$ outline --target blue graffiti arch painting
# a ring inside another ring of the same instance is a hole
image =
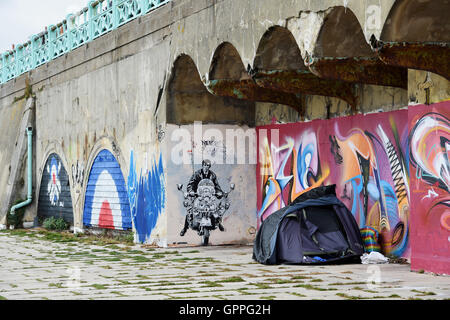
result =
[[[106,229],[125,230],[132,229],[132,222],[128,194],[126,184],[119,164],[113,154],[107,150],[102,150],[95,159],[91,168],[85,194],[85,199],[83,215],[83,225],[90,227],[97,227]]]

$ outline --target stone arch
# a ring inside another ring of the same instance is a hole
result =
[[[121,226],[117,225],[115,217],[112,225],[98,223],[91,226],[109,229],[127,230],[132,229],[132,219],[129,207],[128,195],[126,187],[126,178],[128,175],[127,167],[122,154],[115,140],[106,136],[100,138],[93,147],[87,162],[86,171],[83,180],[83,188],[82,199],[79,212],[80,217],[78,217],[82,227],[86,225],[90,226],[91,224],[85,222],[86,218],[85,213],[87,206],[92,210],[91,199],[96,197],[97,186],[95,182],[100,180],[95,180],[91,174],[101,175],[104,172],[99,173],[99,169],[97,163],[101,161],[100,157],[108,157],[114,165],[106,167],[108,178],[113,184],[112,198],[120,198],[118,209],[121,211]],[[113,210],[111,202],[109,209]],[[99,202],[102,206],[101,211],[103,208],[103,203]],[[92,197],[87,201],[87,197]],[[95,204],[99,201],[94,200]]]
[[[306,69],[303,60],[300,49],[292,33],[286,28],[278,26],[271,26],[264,34],[259,43],[254,60],[254,69],[275,70],[295,70]]]
[[[244,65],[238,52],[236,48],[232,44],[228,42],[224,42],[218,46],[214,53],[211,63],[209,73],[209,79],[227,79],[240,80],[244,78],[248,79],[249,77]]]
[[[38,170],[39,179],[37,179],[36,194],[36,212],[38,218],[46,218],[51,217],[62,218],[71,225],[75,225],[73,204],[72,197],[72,181],[71,172],[61,147],[56,143],[51,143],[45,152]]]
[[[450,58],[450,23],[447,16],[450,11],[450,1],[446,0],[398,0],[392,8],[384,25],[380,40],[377,40],[375,36],[371,36],[371,45],[383,62],[390,65],[432,72],[444,77],[450,81],[450,66],[449,62]]]
[[[395,87],[405,89],[407,86],[407,69],[398,67],[385,65],[379,58],[377,54],[367,42],[359,21],[353,11],[342,6],[337,6],[330,10],[325,17],[321,28],[318,35],[314,51],[312,56],[306,57],[305,62],[313,73],[319,77],[327,79],[332,79],[355,83]]]
[[[246,124],[250,126],[254,126],[254,104],[250,102],[226,97],[215,96],[208,91],[199,75],[197,68],[191,57],[183,54],[176,59],[173,66],[167,92],[167,123],[182,125],[185,124],[190,124],[196,121],[201,121],[204,123],[229,124]]]
[[[251,71],[251,75],[257,84],[265,89],[274,90],[295,95],[299,103],[296,104],[302,120],[307,112],[308,105],[308,100],[314,96],[330,97],[337,98],[344,101],[351,106],[352,112],[354,112],[357,104],[357,98],[354,94],[353,88],[351,84],[339,80],[322,78],[313,73],[305,64],[299,45],[290,29],[278,26],[272,26],[266,32],[260,41],[254,61],[254,67]]]
[[[376,55],[372,50],[366,39],[360,24],[355,14],[348,8],[341,6],[337,6],[332,9],[325,17],[317,39],[313,56],[324,57],[375,57]]]
[[[450,20],[447,18],[450,11],[450,1],[446,0],[397,0],[393,7],[392,7],[384,25],[381,35],[380,40],[384,41],[401,42],[450,42]]]

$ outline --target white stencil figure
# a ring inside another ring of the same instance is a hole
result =
[[[59,198],[61,191],[61,184],[59,179],[59,175],[61,168],[61,162],[58,162],[55,158],[51,158],[50,165],[47,165],[47,171],[50,175],[50,179],[48,184],[48,188],[47,192],[49,196],[50,202],[52,206],[56,206],[58,203]]]

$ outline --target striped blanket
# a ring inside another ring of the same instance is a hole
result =
[[[367,226],[359,230],[360,231],[365,249],[365,252],[371,252],[373,251],[377,252],[381,252],[381,249],[378,241],[379,237],[379,234],[377,230],[371,227]]]

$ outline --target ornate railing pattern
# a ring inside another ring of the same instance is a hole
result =
[[[89,5],[76,14],[69,14],[64,21],[56,25],[49,26],[46,31],[32,37],[26,43],[19,45],[13,50],[1,54],[0,59],[0,84],[4,83],[29,71],[97,38],[127,23],[132,20],[149,12],[171,1],[172,0],[98,0],[94,1],[89,1]]]

